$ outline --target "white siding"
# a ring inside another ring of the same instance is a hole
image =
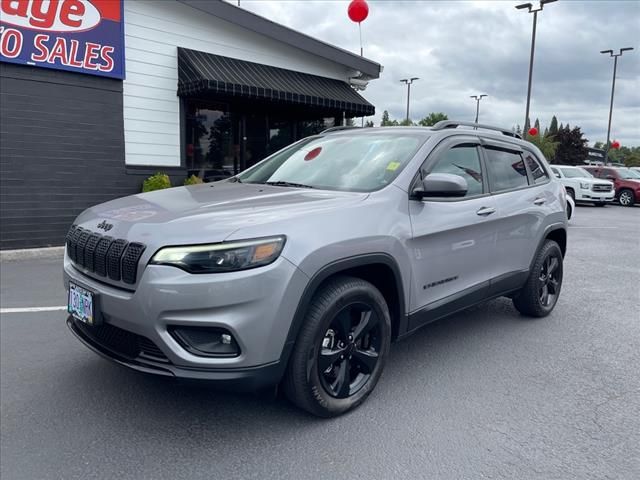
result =
[[[179,100],[177,96],[177,46],[332,78],[346,80],[349,74],[348,68],[247,30],[174,1],[125,0],[125,11],[126,79],[124,83],[124,121],[126,164],[131,165],[180,166],[180,131]]]

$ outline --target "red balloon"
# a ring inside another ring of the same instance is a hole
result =
[[[538,129],[534,127],[531,127],[528,132],[530,134],[528,135],[534,136],[538,135]]]
[[[354,22],[359,23],[363,21],[368,17],[369,9],[367,2],[364,0],[352,0],[348,7],[348,15],[350,19]]]
[[[616,149],[616,150],[620,148],[620,142],[619,142],[616,140],[614,140],[611,145],[611,148]]]

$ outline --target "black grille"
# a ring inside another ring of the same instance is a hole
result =
[[[130,243],[126,249],[122,258],[122,281],[129,284],[135,284],[137,273],[137,266],[140,258],[145,249],[145,245],[138,243]]]
[[[107,273],[109,278],[118,282],[121,278],[121,258],[124,251],[127,245],[127,241],[120,239],[113,241],[107,253]]]
[[[96,326],[89,326],[74,319],[75,326],[96,343],[120,355],[130,359],[134,359],[142,354],[147,357],[152,357],[153,360],[160,361],[168,363],[168,359],[156,345],[149,339],[145,337],[114,326],[110,324],[104,324]]]
[[[138,264],[146,246],[135,242],[129,243],[125,240],[101,235],[80,227],[73,225],[66,236],[66,242],[68,255],[71,261],[96,274],[117,281],[121,280],[129,284],[136,284]]]
[[[94,256],[94,263],[95,261],[94,271],[99,275],[105,277],[107,276],[107,268],[106,263],[107,253],[111,244],[115,240],[111,237],[102,237],[97,244],[96,249]]]

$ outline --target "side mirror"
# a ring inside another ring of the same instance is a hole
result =
[[[556,172],[554,172],[554,176],[558,178],[561,178],[560,174]]]
[[[433,173],[426,176],[422,181],[422,185],[413,190],[413,196],[419,199],[427,197],[463,197],[467,194],[468,188],[467,181],[459,175],[443,173]]]

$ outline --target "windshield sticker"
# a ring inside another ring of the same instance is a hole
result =
[[[304,161],[310,161],[318,157],[322,151],[322,147],[316,147],[308,152],[304,158]]]
[[[387,165],[386,170],[389,171],[394,171],[398,169],[400,167],[401,163],[399,162],[391,162]]]

